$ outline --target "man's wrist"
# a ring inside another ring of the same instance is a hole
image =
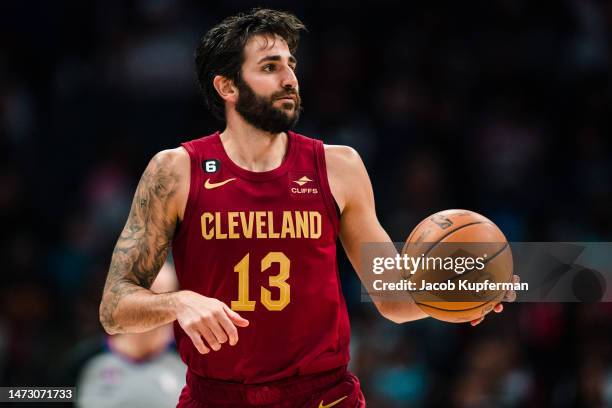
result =
[[[168,300],[173,320],[176,320],[179,312],[182,306],[182,300],[184,296],[187,291],[183,290],[165,294],[168,295]]]

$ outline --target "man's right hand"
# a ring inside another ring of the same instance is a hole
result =
[[[176,317],[179,324],[190,338],[197,349],[201,354],[205,354],[212,350],[216,351],[220,349],[222,344],[229,340],[229,344],[233,346],[237,343],[238,339],[237,327],[247,327],[249,322],[231,309],[224,303],[214,298],[206,297],[191,291],[185,290],[176,293]],[[202,339],[203,337],[208,344],[208,348]]]

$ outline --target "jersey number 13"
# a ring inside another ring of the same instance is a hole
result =
[[[290,286],[286,281],[290,275],[290,259],[282,252],[269,252],[261,261],[261,272],[266,271],[274,263],[279,263],[279,274],[269,277],[269,286],[279,288],[280,294],[279,299],[272,299],[272,294],[270,290],[262,286],[261,289],[261,303],[270,311],[280,311],[284,309],[290,301]],[[235,311],[255,311],[256,300],[249,300],[249,254],[247,253],[234,267],[234,272],[239,273],[238,292],[238,300],[231,301],[231,309]]]

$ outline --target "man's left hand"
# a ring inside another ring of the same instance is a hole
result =
[[[513,290],[507,290],[502,300],[502,302],[514,302],[516,298],[516,292]],[[500,302],[494,306],[493,311],[497,313],[501,313],[504,308],[502,303]],[[480,324],[484,320],[485,316],[483,316],[480,318],[472,321],[469,323],[473,326]],[[520,277],[517,275],[513,275],[512,282],[515,284],[520,282]]]

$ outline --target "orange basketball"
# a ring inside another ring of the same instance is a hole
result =
[[[410,234],[401,253],[413,257],[423,257],[423,264],[427,260],[428,268],[418,268],[408,277],[418,289],[411,292],[416,303],[425,313],[439,320],[458,323],[471,321],[486,315],[503,297],[506,289],[497,289],[496,283],[511,282],[513,271],[513,260],[510,247],[503,233],[494,223],[480,214],[467,210],[452,209],[439,212],[424,219]],[[460,274],[454,270],[436,269],[430,265],[441,265],[440,259],[459,265],[471,257],[477,258],[476,265],[471,268],[459,268],[464,271]],[[484,290],[471,290],[479,285],[488,288]],[[424,286],[438,286],[434,289]]]

